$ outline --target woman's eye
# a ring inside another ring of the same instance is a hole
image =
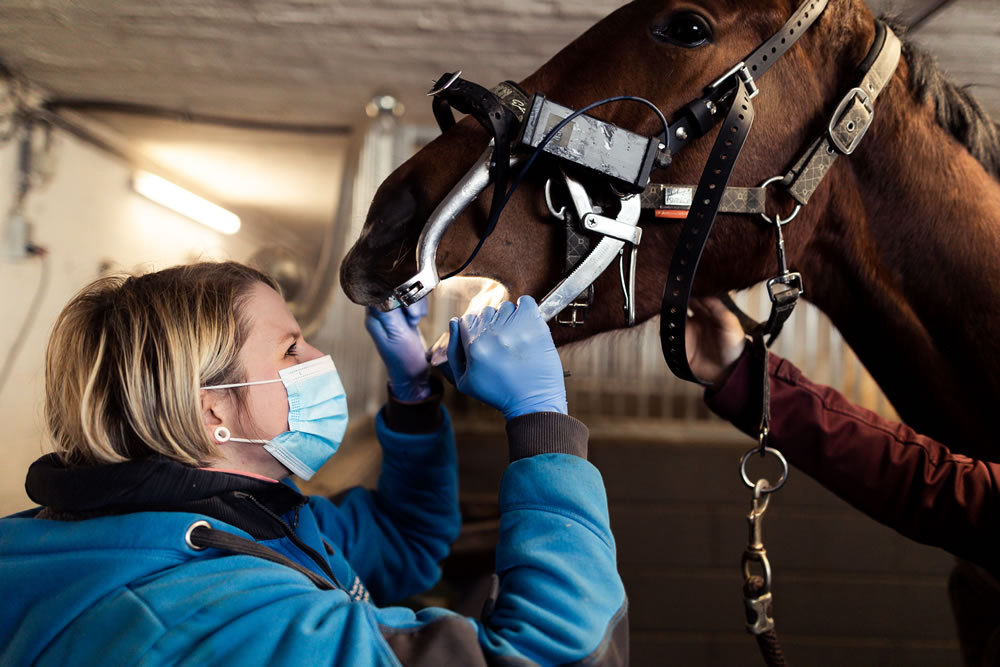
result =
[[[286,352],[286,356],[291,356],[293,357],[297,355],[297,343],[293,343],[288,349]]]
[[[686,12],[672,16],[665,25],[653,27],[651,31],[655,38],[687,48],[693,48],[707,43],[712,37],[710,28],[707,21],[701,15],[691,12]]]

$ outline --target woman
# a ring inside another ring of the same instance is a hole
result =
[[[46,416],[56,451],[31,465],[25,487],[40,507],[0,520],[0,664],[86,665],[108,663],[410,665],[560,664],[588,660],[595,664],[622,664],[627,658],[625,607],[601,476],[586,460],[587,428],[567,415],[562,369],[547,329],[530,297],[453,322],[449,364],[459,389],[500,409],[506,418],[511,460],[500,489],[499,586],[478,622],[440,609],[413,610],[383,606],[432,587],[459,527],[454,441],[439,384],[431,380],[416,325],[420,311],[369,314],[367,326],[389,371],[390,397],[375,422],[385,459],[376,491],[352,490],[337,502],[299,495],[288,472],[308,478],[337,450],[347,423],[345,395],[331,359],[307,344],[269,277],[236,263],[183,266],[139,277],[101,279],[72,299],[55,324],[47,353]]]

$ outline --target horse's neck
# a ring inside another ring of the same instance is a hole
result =
[[[820,223],[801,264],[811,284],[810,298],[828,313],[908,424],[962,452],[1000,458],[1000,446],[989,441],[1000,392],[1000,185],[934,119],[932,110],[917,105],[909,91],[896,84],[877,102],[877,119],[862,147],[834,177],[828,213]]]

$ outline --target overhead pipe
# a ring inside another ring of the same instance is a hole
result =
[[[333,220],[326,230],[320,254],[309,290],[296,311],[304,335],[309,338],[321,328],[324,317],[336,299],[339,285],[339,268],[349,243],[358,235],[372,197],[378,186],[398,165],[403,157],[398,145],[399,119],[405,110],[403,104],[392,95],[383,94],[374,96],[366,106],[365,120],[357,125],[348,146],[337,207]]]

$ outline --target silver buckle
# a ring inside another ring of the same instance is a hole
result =
[[[804,295],[804,286],[802,278],[800,274],[796,272],[789,272],[771,279],[767,283],[767,287],[770,298],[772,302],[776,302],[779,296],[793,289],[797,289],[800,296]]]
[[[731,69],[708,86],[707,85],[706,90],[713,90],[719,87],[723,83],[733,76],[737,76],[743,81],[747,88],[749,93],[748,98],[752,99],[757,96],[759,90],[745,62],[740,62]]]
[[[584,315],[588,306],[587,302],[575,300],[569,304],[559,314],[555,321],[559,324],[574,327],[585,325]],[[570,310],[570,316],[568,320],[564,319],[562,315]],[[578,312],[581,315],[578,317]]]
[[[874,109],[871,97],[867,92],[860,88],[854,88],[847,93],[841,101],[831,118],[828,128],[828,135],[835,148],[844,155],[852,155],[871,126],[874,116]],[[852,135],[850,143],[844,143],[837,135],[834,130],[838,127],[848,107],[856,98],[860,101],[868,113],[867,121],[863,126],[851,128],[849,123],[844,128]]]

